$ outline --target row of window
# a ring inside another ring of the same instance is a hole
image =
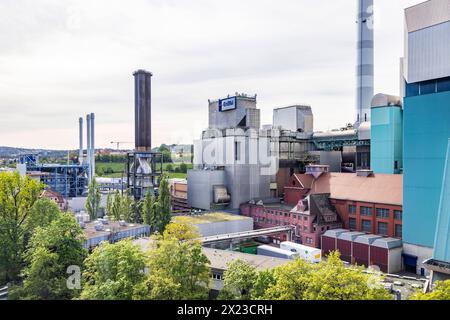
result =
[[[390,218],[390,211],[389,209],[381,208],[376,208],[376,216],[377,218],[388,219]],[[373,213],[373,209],[370,207],[361,206],[360,209],[360,215],[368,217],[372,217]],[[394,219],[398,221],[402,221],[402,211],[398,210],[394,210]],[[357,211],[357,207],[354,205],[349,205],[348,211],[350,215],[355,215]]]
[[[269,214],[282,217],[284,216],[285,217],[296,219],[297,219],[297,214],[293,214],[286,212],[279,212],[271,210],[269,210],[265,211]],[[303,220],[306,221],[308,220],[308,217],[304,216],[306,217],[303,217]],[[298,219],[301,219],[301,216],[299,216]]]
[[[426,81],[416,83],[406,84],[406,96],[409,97],[423,95],[436,93],[450,91],[450,76],[445,78],[437,79]]]
[[[378,222],[377,225],[377,234],[387,236],[389,235],[388,228],[388,223],[382,222]],[[368,233],[372,233],[372,221],[370,220],[362,220],[361,223],[361,230],[364,232]],[[402,238],[402,225],[400,224],[396,224],[394,233],[396,238]],[[349,228],[352,230],[357,230],[357,220],[354,218],[349,218]]]

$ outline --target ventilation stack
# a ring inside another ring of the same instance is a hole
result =
[[[362,123],[370,121],[371,107],[371,101],[374,95],[374,20],[373,15],[374,13],[373,0],[358,0],[357,28],[358,30],[357,55],[357,90],[356,113],[357,118],[356,121],[357,126]]]

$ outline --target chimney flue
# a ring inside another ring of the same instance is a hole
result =
[[[151,81],[152,73],[144,70],[138,70],[133,75],[135,79],[135,147],[137,151],[151,151]]]
[[[357,26],[358,30],[357,55],[357,79],[356,112],[356,123],[359,124],[363,122],[370,121],[371,101],[374,95],[374,22],[373,18],[374,12],[373,0],[358,0]]]
[[[81,116],[79,119],[79,164],[82,165],[83,163],[83,153],[84,155],[83,148],[83,119]]]
[[[89,184],[91,181],[91,136],[91,122],[89,113],[86,117],[87,137],[86,157],[86,162],[88,166],[88,178]]]

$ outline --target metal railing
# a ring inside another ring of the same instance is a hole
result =
[[[279,233],[286,232],[292,233],[295,227],[291,226],[279,226],[281,227],[268,228],[242,232],[225,234],[221,235],[205,237],[197,239],[204,244],[232,240],[244,239],[255,238],[262,236]]]

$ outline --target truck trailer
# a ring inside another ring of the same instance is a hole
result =
[[[284,259],[294,260],[298,258],[298,254],[294,252],[266,245],[262,245],[257,248],[257,254],[260,255]]]
[[[317,263],[321,262],[322,258],[321,250],[292,242],[283,242],[279,245],[281,249],[295,253],[299,256],[298,257],[311,263]]]

